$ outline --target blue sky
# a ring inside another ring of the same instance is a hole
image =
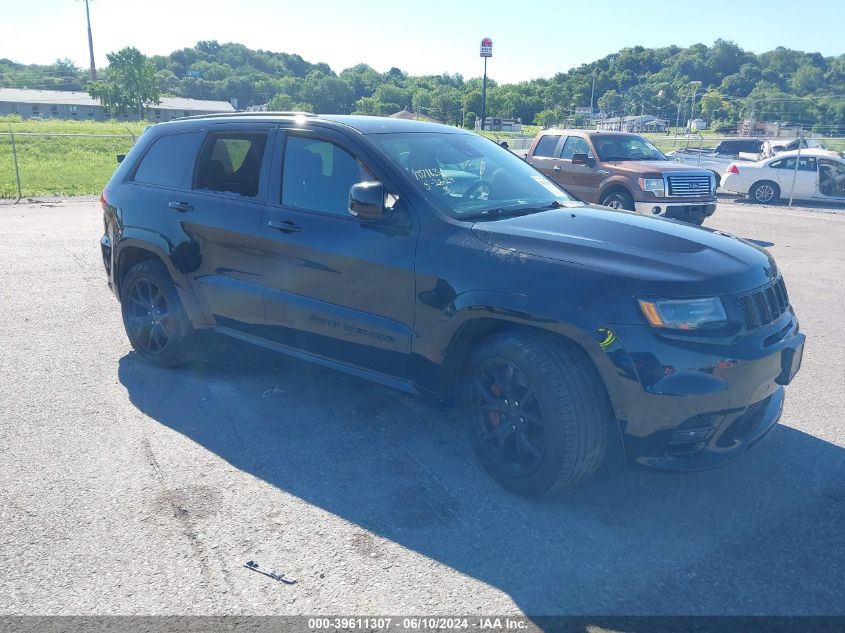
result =
[[[311,2],[278,0],[141,0],[94,0],[91,4],[95,54],[98,66],[105,64],[105,54],[131,44],[146,54],[165,54],[204,39],[239,42],[251,47],[299,54],[310,62],[326,61],[336,72],[362,61],[383,72],[393,65],[413,74],[460,73],[467,77],[481,75],[482,62],[477,53],[480,40],[487,35],[494,40],[494,56],[489,64],[489,75],[502,83],[550,76],[629,46],[688,45],[699,42],[710,44],[717,38],[731,39],[747,50],[762,52],[780,46],[831,55],[844,53],[845,0],[756,0],[649,0],[639,3],[632,0],[577,1],[545,0],[521,2],[490,0],[484,3],[434,0],[316,0]],[[0,13],[0,57],[24,63],[50,63],[59,57],[69,57],[82,67],[88,64],[84,3],[79,0],[40,0],[36,2],[9,1]]]

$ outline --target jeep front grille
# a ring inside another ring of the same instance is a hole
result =
[[[708,175],[683,175],[671,176],[667,176],[668,184],[668,195],[671,197],[683,197],[687,198],[709,196],[711,192],[711,177]]]
[[[789,302],[785,285],[782,276],[774,282],[756,290],[751,293],[739,296],[737,300],[744,319],[745,325],[748,330],[755,330],[775,321],[786,312]]]

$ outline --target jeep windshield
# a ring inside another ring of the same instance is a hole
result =
[[[645,138],[634,135],[615,135],[596,135],[592,137],[592,141],[600,160],[604,162],[625,161],[664,161],[669,160],[664,154]]]
[[[436,207],[456,219],[479,220],[544,211],[575,200],[552,181],[512,153],[493,142],[473,134],[436,133],[411,133],[377,134],[370,137],[387,155],[405,170],[413,186]]]

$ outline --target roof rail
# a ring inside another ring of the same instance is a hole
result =
[[[175,118],[170,120],[177,121],[199,119],[228,118],[231,117],[243,117],[280,116],[293,116],[318,117],[315,113],[300,111],[251,111],[247,112],[242,112],[220,113],[206,114]]]

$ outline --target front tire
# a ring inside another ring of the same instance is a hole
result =
[[[625,191],[615,190],[605,195],[600,204],[615,209],[623,209],[631,211],[635,211],[634,201],[631,195]]]
[[[128,271],[121,285],[121,309],[125,330],[133,348],[146,362],[163,367],[170,367],[182,364],[188,360],[193,349],[194,330],[179,298],[177,290],[164,265],[156,260],[138,262]]]
[[[763,204],[771,204],[777,202],[780,198],[781,192],[779,187],[776,183],[769,181],[760,181],[752,186],[749,192],[749,197],[755,202]]]
[[[614,417],[600,378],[586,355],[572,344],[543,334],[512,331],[497,335],[485,341],[471,353],[465,378],[463,398],[464,415],[475,452],[487,472],[504,487],[516,493],[528,496],[543,495],[574,486],[590,477],[602,462],[606,449],[608,428]]]

